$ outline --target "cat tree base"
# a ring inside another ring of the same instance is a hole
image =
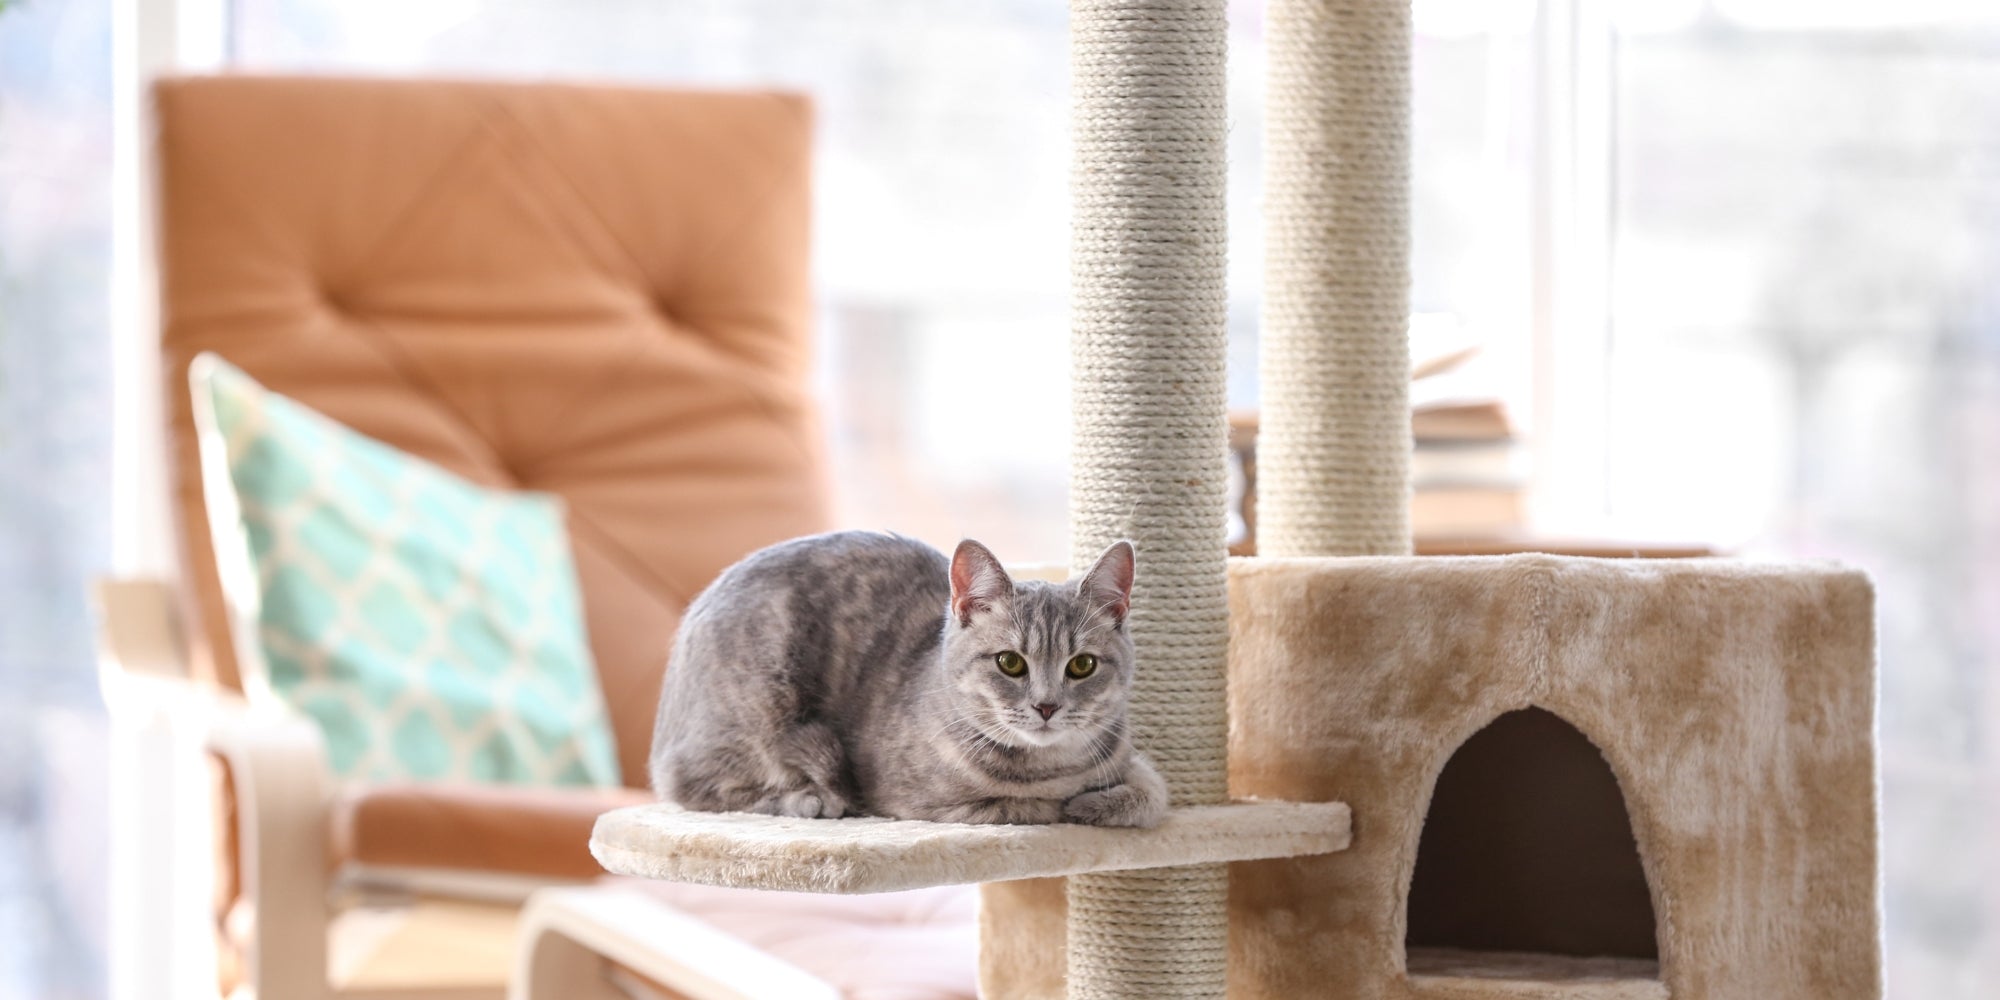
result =
[[[867,893],[1111,871],[1327,854],[1348,848],[1352,823],[1348,806],[1339,802],[1243,801],[1226,804],[1175,809],[1156,829],[1138,830],[1064,824],[1020,825],[957,824],[876,818],[808,819],[736,813],[693,812],[668,804],[629,807],[604,814],[596,824],[590,848],[602,866],[616,874],[719,886],[833,893]]]
[[[1412,1000],[1668,1000],[1669,992],[1660,979],[1658,962],[1652,960],[1506,952],[1487,952],[1448,948],[1410,948],[1406,958]]]

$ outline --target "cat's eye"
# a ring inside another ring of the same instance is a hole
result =
[[[1024,657],[1017,652],[1009,650],[996,654],[995,661],[1000,672],[1010,677],[1022,677],[1028,672],[1028,664]]]
[[[1072,679],[1083,679],[1092,675],[1097,668],[1098,664],[1097,658],[1091,654],[1086,653],[1075,656],[1068,662],[1065,672]]]

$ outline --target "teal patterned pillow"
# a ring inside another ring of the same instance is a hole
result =
[[[250,697],[275,698],[314,719],[324,732],[333,771],[344,777],[605,786],[621,782],[613,738],[583,628],[580,599],[558,498],[484,488],[349,429],[262,386],[213,355],[202,355],[191,369],[200,451],[224,590],[238,624]]]

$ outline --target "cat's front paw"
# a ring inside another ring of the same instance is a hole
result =
[[[839,818],[853,813],[853,807],[843,795],[823,786],[809,784],[804,787],[770,794],[744,811],[769,815],[800,818]]]
[[[1149,828],[1156,825],[1164,818],[1166,807],[1164,797],[1129,783],[1081,793],[1064,802],[1063,817],[1070,822],[1088,825]]]
[[[790,792],[781,797],[778,811],[779,815],[807,818],[840,818],[852,811],[845,798],[829,789],[816,786]]]
[[[1157,825],[1164,819],[1167,808],[1167,791],[1164,781],[1146,758],[1135,753],[1127,767],[1124,781],[1116,785],[1084,792],[1072,797],[1063,804],[1063,816],[1066,821],[1090,825],[1149,828]]]

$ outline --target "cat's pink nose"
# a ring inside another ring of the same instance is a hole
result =
[[[1039,713],[1044,720],[1050,719],[1060,706],[1054,703],[1039,703],[1034,706],[1035,710]]]

